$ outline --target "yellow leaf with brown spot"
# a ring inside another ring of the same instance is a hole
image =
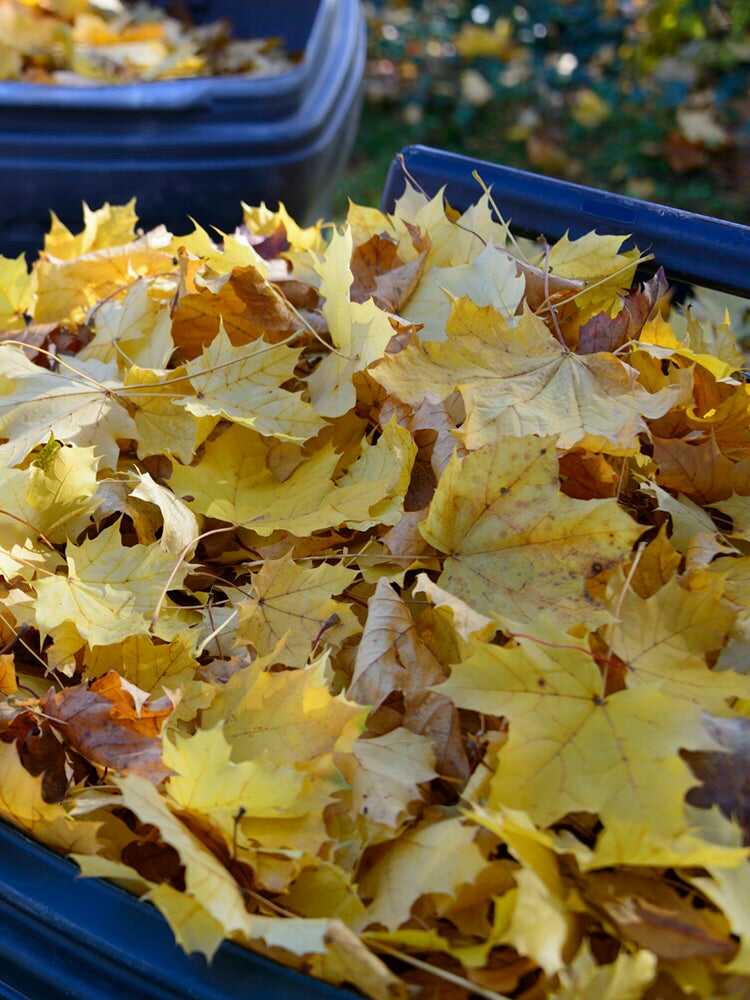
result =
[[[708,748],[714,743],[703,725],[701,708],[688,702],[674,699],[651,687],[620,691],[604,698],[603,680],[590,652],[567,635],[549,631],[539,634],[539,642],[530,636],[504,648],[473,642],[470,657],[453,668],[449,680],[436,689],[464,708],[505,717],[510,721],[509,739],[499,752],[497,768],[492,778],[489,805],[523,810],[540,826],[548,826],[570,812],[585,811],[598,813],[605,825],[610,818],[646,823],[666,837],[684,828],[683,797],[694,781],[689,768],[678,756],[678,750]]]
[[[544,616],[565,624],[604,622],[608,616],[603,607],[587,590],[587,580],[621,563],[641,531],[613,499],[582,501],[569,498],[560,492],[554,438],[503,438],[461,459],[454,454],[443,474],[421,531],[428,542],[447,556],[439,584],[482,614],[522,623]]]

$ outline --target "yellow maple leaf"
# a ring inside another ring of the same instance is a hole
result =
[[[131,491],[131,496],[158,507],[162,517],[163,527],[160,543],[165,552],[177,555],[187,550],[196,543],[199,532],[197,520],[190,510],[167,488],[155,482],[149,473],[137,473],[138,485]]]
[[[143,459],[155,455],[173,455],[181,461],[187,463],[191,461],[197,448],[219,422],[217,417],[196,417],[180,404],[189,382],[185,367],[163,372],[132,365],[125,376],[122,397],[127,403],[134,423],[138,457]]]
[[[728,498],[712,504],[712,505],[732,519],[732,528],[727,532],[730,536],[750,540],[750,496],[742,496],[734,494]]]
[[[744,356],[732,327],[732,320],[728,303],[733,303],[731,295],[723,301],[720,293],[717,297],[716,311],[719,315],[703,317],[699,320],[693,307],[686,310],[684,331],[679,331],[695,354],[710,354],[723,361],[736,372],[742,369],[744,364]],[[705,307],[709,306],[710,290],[701,290],[698,295],[699,302]],[[683,318],[679,314],[673,318],[677,324]],[[740,324],[742,320],[737,316],[737,320]]]
[[[116,468],[119,455],[118,438],[136,438],[136,426],[114,391],[121,386],[115,367],[92,361],[80,361],[57,372],[49,372],[32,363],[20,348],[7,345],[0,347],[0,436],[8,439],[6,444],[0,446],[0,462],[5,465],[17,465],[33,449],[53,437],[62,442],[94,447],[108,468]]]
[[[332,600],[332,595],[341,593],[356,579],[357,573],[341,565],[326,564],[316,567],[304,567],[294,562],[291,555],[276,560],[268,560],[252,582],[254,597],[239,603],[239,635],[242,641],[250,643],[261,657],[271,653],[281,639],[285,640],[278,652],[278,662],[291,666],[303,666],[311,652],[314,641],[319,638],[324,645],[337,645],[360,628],[347,603]]]
[[[713,354],[700,349],[704,346],[699,342],[693,341],[694,347],[678,339],[671,323],[658,315],[645,324],[640,334],[638,344],[639,348],[659,359],[669,358],[674,355],[695,363],[704,368],[719,381],[729,379],[738,367],[736,360],[727,362]]]
[[[96,853],[98,847],[97,834],[100,824],[95,822],[75,822],[60,804],[46,802],[42,793],[42,777],[31,775],[23,766],[14,743],[0,742],[0,817],[9,821],[58,851],[78,851]]]
[[[174,344],[171,337],[171,319],[169,302],[151,295],[149,283],[142,278],[135,281],[127,290],[121,300],[116,298],[104,301],[96,307],[93,321],[95,328],[94,338],[79,354],[80,358],[87,359],[94,358],[104,363],[115,362],[122,366],[138,365],[147,368],[164,368],[174,350]]]
[[[703,823],[709,829],[703,829],[697,824],[690,823],[690,817],[686,817],[686,824],[683,831],[667,838],[662,837],[648,822],[635,823],[625,819],[610,819],[597,840],[596,847],[587,861],[578,861],[583,871],[622,865],[664,868],[715,867],[737,868],[747,861],[749,850],[739,845],[740,831],[714,809],[710,824]],[[693,810],[693,816],[704,814],[707,810]]]
[[[567,232],[550,248],[549,257],[550,270],[564,277],[577,278],[587,280],[596,279],[614,272],[629,260],[628,256],[619,252],[628,236],[602,236],[593,231],[571,241]]]
[[[411,238],[405,223],[409,223],[423,232],[431,242],[426,263],[426,269],[433,267],[452,267],[468,263],[475,259],[487,244],[503,248],[508,238],[508,228],[502,220],[496,221],[488,190],[459,217],[446,207],[443,187],[430,199],[423,193],[414,188],[407,178],[404,192],[396,203],[393,214],[389,220],[399,236],[399,255],[408,260],[411,249]]]
[[[457,388],[465,400],[467,419],[460,433],[468,448],[475,449],[494,440],[497,435],[558,434],[560,448],[570,448],[581,443],[593,450],[622,455],[638,447],[637,435],[648,429],[644,418],[660,417],[684,397],[691,384],[681,379],[655,393],[648,393],[638,382],[638,372],[609,353],[578,355],[563,347],[542,321],[527,310],[514,327],[492,306],[482,307],[464,298],[454,301],[447,328],[448,341],[413,345],[379,363],[371,374],[388,391],[410,405],[418,405],[428,393],[444,399]]]
[[[320,293],[325,299],[323,312],[336,351],[326,355],[308,379],[311,400],[318,413],[328,417],[341,416],[354,406],[356,399],[353,377],[383,356],[384,352],[394,333],[387,315],[370,300],[362,304],[350,302],[350,290],[353,280],[351,268],[352,240],[351,230],[347,228],[342,234],[335,230],[330,243],[322,258],[316,258],[315,268],[320,278]]]
[[[135,197],[127,203],[122,205],[103,204],[99,209],[93,210],[84,202],[82,207],[84,227],[80,233],[74,235],[53,212],[49,232],[45,235],[44,248],[45,253],[61,260],[69,260],[90,252],[109,248],[132,242],[138,218],[135,209]]]
[[[446,893],[453,894],[460,885],[471,882],[486,864],[485,858],[475,842],[476,828],[464,825],[459,818],[454,817],[425,823],[411,829],[389,845],[362,880],[360,891],[363,896],[372,899],[362,925],[383,924],[388,930],[395,930],[409,918],[412,905],[425,894]]]
[[[740,558],[725,558],[717,559],[712,565],[711,569],[719,575],[723,581],[724,587],[724,596],[730,605],[738,609],[750,608],[750,557],[745,556]]]
[[[187,364],[186,369],[195,394],[181,399],[178,403],[197,417],[218,416],[254,429],[260,433],[292,441],[303,441],[315,435],[323,425],[322,419],[311,406],[302,399],[300,393],[286,391],[280,386],[292,378],[300,353],[282,344],[270,345],[261,339],[239,347],[232,346],[221,323],[219,332],[199,357]]]
[[[656,536],[644,547],[640,548],[640,556],[631,580],[631,584],[635,593],[644,599],[651,597],[672,578],[680,563],[681,558],[667,536],[667,527],[666,523],[660,527]]]
[[[714,743],[703,726],[701,708],[650,688],[621,691],[604,698],[603,679],[590,653],[565,634],[549,631],[540,636],[541,642],[520,637],[514,646],[500,647],[473,642],[471,656],[453,668],[449,680],[436,689],[462,707],[509,718],[510,738],[498,755],[498,765],[492,780],[489,803],[526,811],[535,823],[545,827],[571,811],[597,812],[606,824],[611,818],[647,823],[667,837],[684,828],[683,797],[694,780],[688,767],[677,755],[679,748],[708,748]]]
[[[709,670],[705,654],[721,649],[734,619],[733,613],[721,603],[721,582],[715,577],[705,588],[689,590],[673,577],[651,597],[644,599],[629,588],[618,602],[619,622],[611,627],[609,641],[612,649],[627,666],[627,687],[654,686],[677,699],[683,698],[715,711],[733,697],[750,697],[748,678],[736,672]]]
[[[349,927],[359,923],[365,912],[365,907],[358,896],[356,886],[352,881],[351,875],[334,863],[323,862],[314,868],[306,868],[296,879],[285,895],[285,905],[294,912],[302,916],[315,918],[328,917],[339,919]]]
[[[244,223],[253,234],[265,236],[273,235],[279,227],[283,227],[290,246],[297,251],[311,251],[317,253],[323,248],[325,242],[321,230],[320,222],[306,228],[299,226],[291,216],[281,201],[276,211],[269,209],[264,202],[257,206],[250,206],[243,202],[242,206]]]
[[[279,765],[310,763],[320,756],[336,752],[347,752],[358,735],[367,711],[340,695],[331,695],[327,681],[328,655],[324,655],[302,670],[273,673],[251,668],[237,674],[227,683],[203,718],[204,727],[225,719],[224,733],[232,748],[232,759],[238,761],[254,759],[266,755]]]
[[[394,423],[374,445],[365,444],[362,455],[336,484],[331,479],[339,463],[339,456],[329,443],[300,464],[284,482],[277,480],[267,465],[268,446],[258,433],[239,426],[233,427],[208,444],[199,463],[191,467],[176,464],[170,482],[172,489],[195,511],[251,529],[261,535],[268,535],[277,530],[286,530],[301,537],[324,528],[345,524],[364,529],[378,523],[394,523],[398,520],[416,450],[409,433]]]
[[[117,777],[113,780],[120,790],[122,804],[136,815],[141,822],[150,824],[158,829],[163,840],[177,851],[184,867],[186,892],[198,902],[221,927],[225,936],[244,931],[249,934],[251,918],[246,909],[241,891],[232,875],[175,814],[170,809],[167,802],[149,781],[136,775]]]
[[[79,322],[83,320],[87,311],[101,300],[125,290],[137,277],[161,275],[173,270],[173,259],[168,250],[171,235],[162,227],[125,244],[90,251],[66,260],[49,257],[40,258],[35,271],[37,284],[33,311],[35,323],[68,321]]]
[[[115,861],[100,855],[71,854],[71,858],[79,866],[81,877],[106,878],[118,885],[140,895],[152,888],[153,884],[128,865],[120,861]]]
[[[586,589],[587,580],[622,561],[641,530],[612,499],[584,501],[569,498],[559,491],[557,462],[553,438],[501,438],[462,459],[454,454],[441,478],[426,519],[420,529],[427,542],[448,555],[439,584],[482,614],[524,623],[547,615],[562,623],[602,622],[607,615]]]
[[[489,640],[497,630],[497,624],[490,619],[476,612],[471,606],[431,581],[423,572],[416,579],[414,589],[415,594],[421,593],[426,595],[436,608],[444,609],[443,614],[448,614],[457,635],[464,639],[468,639],[472,637]]]
[[[622,950],[613,963],[603,964],[596,962],[587,943],[581,946],[575,959],[561,975],[560,987],[551,996],[553,1000],[639,1000],[656,977],[657,963],[656,956],[645,948],[632,953]]]
[[[173,236],[171,247],[177,253],[183,249],[200,263],[201,267],[207,266],[215,275],[222,276],[229,274],[236,268],[252,267],[261,274],[264,279],[268,277],[268,263],[261,257],[250,243],[235,236],[221,233],[221,244],[217,243],[201,225],[191,218],[194,228],[192,233],[182,236]]]
[[[25,500],[34,513],[35,522],[50,540],[60,542],[81,528],[83,517],[91,513],[96,504],[97,474],[98,461],[95,456],[93,448],[83,448],[72,446],[62,447],[51,440],[34,458],[28,469],[28,480]]]
[[[7,258],[0,255],[0,331],[22,331],[25,325],[24,315],[28,312],[31,303],[33,290],[32,281],[32,275],[28,273],[24,254],[20,254],[17,258]]]
[[[39,453],[31,465],[24,469],[5,468],[0,471],[0,486],[2,493],[0,504],[0,525],[2,525],[4,547],[9,548],[14,544],[36,543],[41,537],[49,543],[59,543],[76,536],[89,522],[89,516],[96,507],[97,473],[98,462],[93,448],[61,447],[52,440]]]
[[[717,538],[718,531],[709,513],[684,495],[678,494],[676,498],[655,483],[648,483],[643,486],[644,492],[651,494],[656,501],[658,509],[670,515],[672,527],[670,539],[674,547],[682,554],[687,554],[696,541],[706,540],[711,546],[713,556],[727,550]]]
[[[531,869],[523,868],[513,874],[517,887],[505,896],[500,902],[511,911],[507,927],[500,937],[500,942],[512,945],[520,954],[530,956],[550,976],[564,967],[563,950],[573,927],[572,915],[559,896],[553,893],[539,876]]]
[[[692,880],[693,884],[709,898],[725,914],[734,932],[740,939],[740,949],[728,965],[723,967],[725,971],[732,972],[745,976],[750,975],[750,928],[746,903],[750,889],[750,865],[745,864],[734,870],[730,870],[706,865],[710,878],[696,878]]]
[[[119,523],[115,522],[93,539],[87,539],[79,546],[69,542],[66,549],[68,577],[52,576],[36,581],[35,615],[38,628],[44,633],[66,622],[73,623],[80,634],[91,646],[115,644],[133,635],[148,633],[151,617],[175,563],[175,559],[158,544],[125,547],[122,543]],[[174,586],[179,587],[188,567],[183,565],[175,575]]]
[[[180,698],[173,716],[178,719],[192,719],[200,708],[207,708],[213,698],[213,691],[210,685],[195,678],[199,665],[192,655],[192,644],[188,635],[179,636],[171,642],[155,644],[149,635],[132,635],[116,645],[97,646],[85,652],[86,675],[94,679],[114,669],[125,679],[151,695],[160,697],[168,692],[180,692]]]
[[[60,804],[49,804],[42,798],[41,777],[33,777],[22,765],[14,743],[0,743],[0,770],[2,777],[0,784],[0,808],[3,818],[8,819],[31,833],[37,824],[53,820],[65,813]]]
[[[294,767],[301,774],[313,777],[300,800],[299,817],[266,819],[247,816],[241,819],[241,831],[245,843],[255,842],[269,849],[303,850],[314,855],[330,837],[322,812],[335,793],[343,788],[343,778],[334,763],[334,755],[349,753],[364,724],[367,710],[330,692],[326,677],[329,668],[327,654],[303,669],[276,673],[263,672],[263,668],[273,655],[234,675],[218,693],[209,709],[203,713],[202,727],[211,727],[224,722],[224,734],[231,747],[233,761],[264,761],[275,768]]]
[[[232,844],[236,823],[244,816],[269,819],[302,816],[307,810],[300,800],[305,781],[304,776],[293,768],[280,766],[269,758],[234,763],[230,758],[230,748],[220,726],[210,729],[203,729],[188,738],[178,734],[164,742],[163,761],[174,773],[167,781],[166,794],[181,812],[199,816],[220,830],[228,846]]]
[[[353,747],[351,758],[340,762],[341,770],[350,783],[352,792],[352,805],[356,815],[365,816],[369,822],[382,824],[397,830],[407,818],[410,804],[421,801],[418,785],[436,778],[435,757],[431,742],[427,737],[413,733],[403,727],[399,727],[379,737],[357,740]]]
[[[423,324],[419,336],[426,341],[444,341],[455,299],[465,299],[479,308],[486,307],[504,319],[513,317],[525,291],[525,279],[519,275],[515,259],[503,250],[489,244],[471,262],[446,268],[434,267],[424,275],[403,311],[403,316],[411,322]]]
[[[226,935],[223,926],[196,897],[186,892],[181,892],[165,882],[154,886],[146,894],[144,899],[152,903],[160,911],[167,921],[180,947],[189,954],[196,952],[204,955],[207,961],[211,961]]]
[[[628,236],[602,235],[592,231],[574,240],[570,240],[567,232],[550,249],[547,260],[550,272],[560,277],[582,279],[592,286],[576,298],[577,304],[587,318],[597,311],[610,308],[617,299],[618,294],[630,287],[640,255],[638,250],[620,251]]]

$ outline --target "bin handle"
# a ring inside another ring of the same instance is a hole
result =
[[[463,211],[478,199],[481,189],[473,175],[475,171],[492,190],[493,196],[504,215],[513,225],[514,231],[534,237],[542,235],[554,242],[567,231],[572,239],[592,230],[607,234],[629,235],[642,251],[650,251],[672,279],[719,289],[750,298],[750,227],[572,183],[423,146],[411,146],[395,157],[390,168],[382,200],[383,210],[391,212],[406,183],[405,170],[430,197],[445,185],[447,199],[454,208]]]

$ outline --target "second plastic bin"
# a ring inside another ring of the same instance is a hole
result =
[[[358,0],[235,0],[190,0],[197,20],[228,16],[238,37],[281,36],[291,52],[303,52],[302,61],[290,72],[266,78],[198,78],[79,88],[10,81],[0,83],[0,254],[9,255],[40,248],[51,208],[69,225],[80,225],[82,200],[95,208],[106,201],[121,203],[136,195],[140,220],[145,229],[162,222],[178,234],[189,229],[188,214],[203,224],[230,230],[240,222],[240,200],[251,203],[284,201],[292,214],[304,220],[322,214],[349,155],[358,123],[365,55],[365,26]]]

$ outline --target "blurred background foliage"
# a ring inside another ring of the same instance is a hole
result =
[[[500,2],[493,0],[370,0],[365,5],[369,23],[369,55],[363,120],[345,191],[357,202],[377,203],[387,167],[395,151],[408,143],[421,142],[741,222],[750,223],[750,0],[717,3],[710,0],[579,0]]]

